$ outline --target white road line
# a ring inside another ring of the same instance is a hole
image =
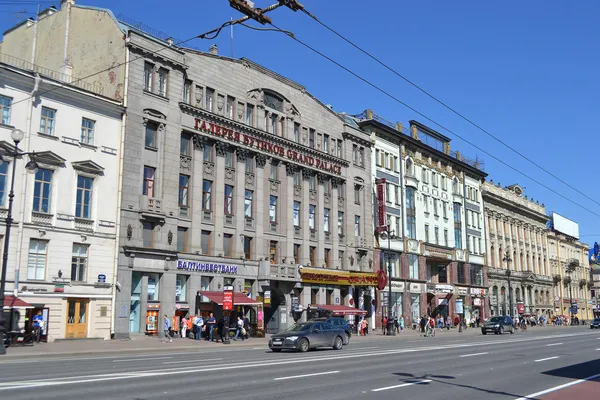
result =
[[[354,348],[344,349],[347,351],[356,351],[367,350],[378,349],[378,347],[363,347],[359,348]]]
[[[483,352],[481,353],[467,354],[459,356],[460,358],[476,356],[489,354],[489,352]]]
[[[138,361],[155,360],[168,359],[172,359],[173,357],[169,356],[171,357],[159,357],[147,358],[149,357],[143,358],[135,358],[119,360],[113,360],[113,363],[122,362],[133,362]]]
[[[599,349],[596,349],[596,351],[600,351],[600,347]]]
[[[398,388],[421,384],[432,382],[432,380],[420,380],[422,381],[412,382],[406,383],[392,386],[375,389],[372,389],[372,392],[376,392],[388,390]]]
[[[174,361],[166,362],[161,363],[163,364],[171,364],[190,363],[202,363],[210,361],[215,361],[226,360],[223,358],[217,358],[213,359],[207,359],[187,360]]]
[[[276,378],[272,379],[276,381],[283,380],[294,379],[299,378],[310,377],[322,375],[326,375],[339,373],[341,371],[327,371],[329,372],[325,372],[317,373],[300,375],[283,377]]]
[[[581,379],[577,380],[564,384],[560,385],[535,393],[516,399],[514,400],[531,400],[543,395],[563,389],[572,386],[588,381],[594,380],[595,379],[600,378],[600,374],[595,375],[591,376]]]
[[[548,344],[547,347],[562,345],[564,344],[562,343],[551,343],[553,344]]]
[[[551,357],[541,359],[535,360],[533,361],[535,362],[541,362],[554,359],[558,359],[560,357],[558,356],[555,356]]]

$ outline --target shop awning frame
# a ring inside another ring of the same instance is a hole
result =
[[[341,305],[311,305],[311,309],[316,308],[317,310],[330,311],[332,312],[334,316],[339,316],[354,315],[363,316],[367,314],[367,310],[361,310],[353,307]]]
[[[25,309],[31,309],[35,308],[34,306],[17,297],[10,295],[6,295],[4,299],[4,309],[18,308]]]
[[[233,306],[256,306],[262,303],[250,298],[243,293],[239,292],[233,292]],[[200,291],[199,293],[203,296],[209,299],[209,301],[221,306],[223,305],[223,292],[219,291]]]

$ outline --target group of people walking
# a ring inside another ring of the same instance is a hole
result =
[[[201,315],[183,317],[180,322],[181,326],[179,331],[182,338],[187,338],[196,340],[200,340],[204,339],[211,342],[225,342],[225,338],[230,335],[230,331],[236,331],[233,340],[237,341],[239,337],[242,341],[249,338],[248,334],[250,326],[250,323],[247,317],[243,315],[238,315],[234,323],[227,326],[224,318],[216,319],[211,312],[206,319]],[[163,330],[164,335],[163,342],[171,342],[174,335],[170,318],[166,315],[164,315]]]

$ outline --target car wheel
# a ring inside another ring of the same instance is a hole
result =
[[[334,342],[333,348],[335,349],[333,350],[341,350],[343,347],[343,339],[339,336],[337,336]]]
[[[347,332],[346,335],[346,345],[348,345],[350,341],[351,335],[351,334]]]
[[[515,332],[515,331],[514,327],[511,327],[510,330],[510,334],[514,334]]]
[[[302,338],[299,344],[298,350],[301,352],[307,352],[309,349],[309,343],[307,339],[306,338]]]
[[[505,327],[501,326],[499,332],[500,335],[501,333],[501,336],[504,332],[504,328]]]
[[[272,350],[272,352],[281,352],[282,349],[274,348],[270,350]]]

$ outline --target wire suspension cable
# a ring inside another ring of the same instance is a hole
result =
[[[316,16],[305,9],[300,9],[307,15],[314,20],[320,25],[329,31],[391,72],[424,94],[462,119],[498,142],[532,164],[563,184],[595,203],[600,206],[600,202],[573,186],[521,152],[493,134],[446,103],[423,88],[375,56],[320,20]]]
[[[299,39],[294,35],[288,33],[271,22],[270,24],[278,31],[287,35],[297,42],[344,70],[348,73],[407,108],[444,130],[450,133],[464,142],[472,146],[476,149],[484,153],[502,164],[535,183],[584,210],[600,218],[600,214],[595,212],[581,204],[569,198],[523,172],[489,152],[469,141],[460,135],[429,117],[385,90],[335,60],[303,41]]]

